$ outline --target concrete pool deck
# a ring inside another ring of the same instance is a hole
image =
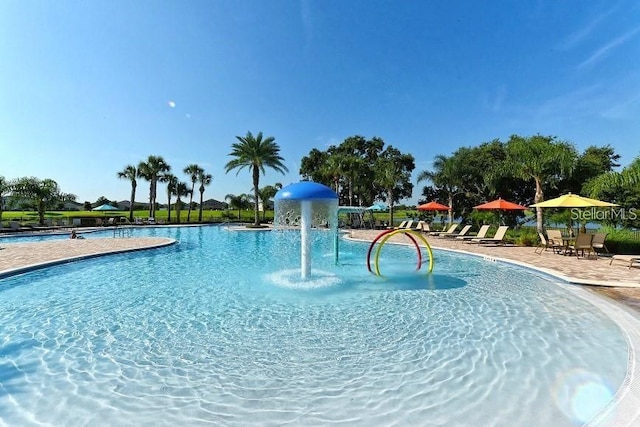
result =
[[[0,278],[32,270],[37,268],[104,255],[162,247],[175,243],[175,239],[155,237],[114,238],[110,237],[98,238],[87,237],[82,239],[67,239],[33,242],[3,243],[0,239]]]

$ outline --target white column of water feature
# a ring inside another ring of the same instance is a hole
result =
[[[306,281],[309,277],[311,272],[311,235],[310,237],[312,220],[311,207],[311,202],[307,200],[303,200],[301,203],[301,226],[300,230],[301,236],[301,278]]]
[[[274,227],[286,229],[299,226],[301,241],[301,279],[308,280],[311,276],[312,228],[328,228],[337,233],[337,207],[338,198],[337,194],[327,186],[309,181],[305,181],[289,185],[279,190],[275,197]],[[334,257],[337,259],[337,252]],[[337,251],[337,244],[335,250]]]

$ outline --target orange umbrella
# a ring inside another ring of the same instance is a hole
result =
[[[420,205],[416,208],[417,210],[430,211],[447,211],[450,209],[449,206],[444,205],[437,202],[432,201],[425,204]]]
[[[518,204],[504,200],[500,198],[493,201],[482,204],[474,207],[474,209],[483,210],[526,210],[527,208]]]

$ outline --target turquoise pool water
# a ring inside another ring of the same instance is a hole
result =
[[[135,233],[174,237],[181,243],[163,249],[104,257],[54,267],[0,280],[0,422],[4,425],[368,425],[426,425],[563,426],[580,425],[606,403],[625,377],[628,347],[620,330],[608,317],[561,286],[522,268],[437,250],[434,274],[415,273],[416,248],[385,245],[380,262],[384,280],[369,274],[364,263],[369,244],[341,241],[339,266],[334,265],[331,235],[321,232],[314,234],[312,276],[308,282],[299,281],[299,237],[296,233],[236,232],[219,227],[149,228]]]

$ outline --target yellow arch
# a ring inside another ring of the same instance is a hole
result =
[[[397,234],[409,234],[417,238],[423,242],[427,250],[429,258],[429,266],[428,273],[431,273],[433,269],[433,255],[432,250],[427,240],[420,234],[411,230],[404,229],[400,229],[392,232],[384,236],[380,242],[377,250],[375,256],[375,271],[376,275],[381,276],[379,268],[379,258],[382,247],[388,239]]]

